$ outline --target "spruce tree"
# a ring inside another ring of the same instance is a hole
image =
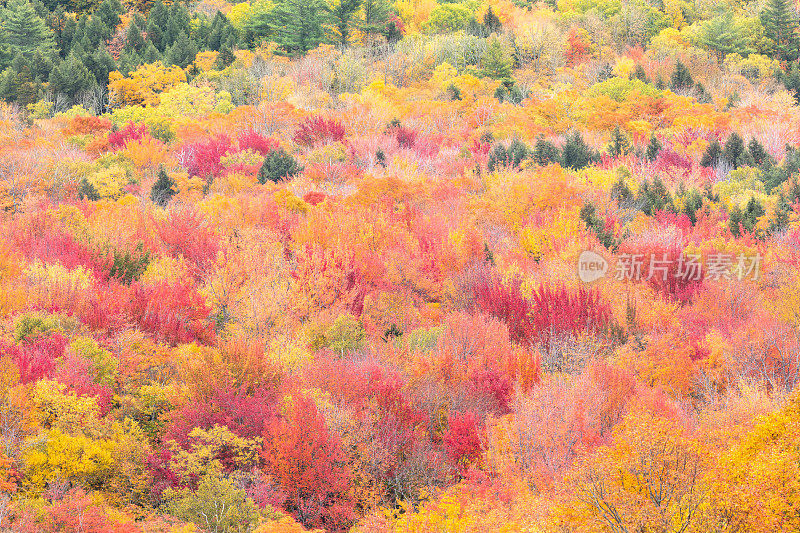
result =
[[[176,193],[175,189],[176,185],[173,179],[168,175],[163,166],[160,166],[156,181],[152,187],[150,198],[154,203],[163,207],[167,204]]]
[[[484,16],[483,25],[486,31],[487,36],[493,33],[500,33],[502,30],[502,24],[499,18],[495,14],[490,6],[485,15]]]
[[[374,36],[380,34],[386,27],[392,9],[389,3],[385,0],[362,0],[362,17],[359,23],[359,28],[361,32],[369,36]]]
[[[510,55],[506,51],[501,42],[496,36],[488,41],[486,50],[481,61],[483,76],[489,77],[496,80],[507,80],[511,79],[513,61]]]
[[[725,144],[723,151],[723,159],[735,169],[741,165],[746,154],[744,143],[739,133],[733,132],[729,137]]]
[[[782,62],[792,62],[798,58],[798,49],[800,45],[796,32],[798,25],[794,14],[788,0],[770,0],[760,14],[760,18],[764,31],[764,36],[772,42],[774,56]]]
[[[169,64],[176,65],[182,68],[185,68],[194,61],[198,51],[196,43],[188,37],[186,33],[181,32],[175,42],[170,48],[166,54],[166,59]]]
[[[96,85],[96,81],[85,65],[72,53],[55,68],[54,68],[50,75],[49,81],[50,89],[54,94],[64,94],[73,101],[79,93],[87,90]]]
[[[349,42],[354,24],[355,15],[361,4],[361,0],[336,0],[328,9],[332,27],[335,28],[337,45],[345,46]]]
[[[701,159],[700,165],[704,167],[712,167],[716,166],[719,162],[722,155],[722,148],[719,142],[715,138],[709,145],[703,155]]]
[[[146,31],[149,39],[160,52],[164,52],[168,44],[164,35],[166,29],[169,22],[169,15],[168,8],[159,0],[155,1],[148,17]]]
[[[590,147],[586,145],[580,133],[576,131],[567,137],[562,153],[562,166],[566,168],[571,168],[577,170],[584,168],[596,159],[597,155]]]
[[[611,141],[608,148],[609,155],[614,158],[616,158],[629,153],[631,148],[630,142],[617,124],[612,133]]]
[[[545,166],[557,162],[559,159],[560,153],[558,148],[551,142],[540,136],[537,141],[534,147],[533,156],[534,161],[541,166]]]
[[[691,89],[693,86],[693,80],[687,68],[682,62],[678,61],[671,77],[670,85],[670,89],[674,91],[678,91]]]
[[[282,149],[272,150],[266,156],[257,176],[258,181],[263,184],[268,181],[273,182],[277,182],[283,179],[289,178],[301,172],[303,169],[292,156]]]
[[[658,155],[662,148],[661,144],[657,137],[652,133],[646,150],[646,159],[649,161],[655,161]]]

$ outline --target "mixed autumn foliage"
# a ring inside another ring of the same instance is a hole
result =
[[[799,34],[795,6],[785,2],[589,1],[280,0],[171,2],[140,0],[7,0],[0,9],[0,335],[0,530],[20,532],[523,532],[774,532],[800,529],[800,107]],[[578,276],[586,252],[610,265],[597,281]]]

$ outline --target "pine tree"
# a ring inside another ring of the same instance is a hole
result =
[[[39,85],[36,81],[28,60],[19,52],[12,61],[10,67],[5,70],[0,77],[0,98],[10,102],[16,102],[23,107],[38,101]]]
[[[266,156],[257,176],[258,181],[263,184],[268,181],[273,182],[277,182],[282,179],[289,178],[301,172],[302,168],[292,156],[282,149],[272,150]]]
[[[322,27],[325,16],[325,6],[322,0],[281,0],[268,15],[270,32],[274,33],[276,42],[285,50],[292,53],[302,54],[316,47],[323,41],[324,35]]]
[[[112,30],[118,26],[121,20],[120,15],[126,11],[119,0],[104,0],[100,5],[93,15],[93,17],[99,17],[102,22],[109,28]]]
[[[133,23],[129,25],[126,35],[125,44],[125,50],[129,51],[133,51],[139,54],[145,49],[145,41],[141,31],[137,25]]]
[[[657,137],[652,133],[648,145],[646,149],[646,159],[649,161],[655,161],[658,155],[662,148],[661,144]]]
[[[486,50],[481,61],[483,76],[498,80],[507,80],[511,78],[513,61],[501,42],[496,36],[488,41]]]
[[[106,47],[100,47],[92,54],[87,56],[84,63],[99,85],[104,87],[108,85],[108,77],[109,73],[117,69],[116,63]]]
[[[537,141],[534,147],[533,158],[535,162],[541,166],[545,166],[557,162],[559,159],[560,153],[558,148],[551,142],[540,136]]]
[[[89,49],[94,49],[106,40],[110,38],[112,34],[112,29],[105,25],[100,17],[93,16],[87,22],[84,33],[84,39],[90,44]]]
[[[493,33],[500,33],[502,30],[502,24],[499,18],[495,14],[490,6],[484,16],[483,25],[486,31],[487,36]]]
[[[163,207],[167,204],[176,193],[175,189],[176,185],[173,179],[168,175],[163,166],[160,166],[156,181],[152,187],[150,198],[154,203]]]
[[[792,11],[788,0],[770,0],[760,14],[760,18],[764,31],[764,36],[772,42],[774,54],[781,62],[792,62],[798,58],[798,50],[800,43],[796,31],[798,26],[795,15]]]
[[[718,140],[714,139],[709,145],[703,155],[701,159],[700,165],[704,167],[712,167],[716,166],[719,162],[722,155],[722,148]]]
[[[2,33],[2,39],[11,49],[13,53],[19,52],[26,56],[32,55],[34,51],[39,50],[45,53],[55,52],[55,45],[54,34],[47,26],[45,22],[36,12],[32,4],[26,0],[9,0],[6,8],[0,11],[0,29]]]
[[[575,131],[572,135],[568,136],[565,143],[562,154],[562,167],[571,169],[578,170],[585,167],[597,158],[595,152],[588,146],[585,143],[580,132]]]
[[[631,145],[629,140],[617,125],[613,131],[610,144],[608,150],[610,155],[614,158],[630,153]]]
[[[723,159],[735,169],[741,165],[746,154],[744,143],[739,133],[733,132],[729,137],[725,144],[723,151]]]
[[[355,14],[361,5],[361,0],[335,0],[332,6],[328,8],[332,26],[334,30],[336,43],[345,46],[349,42],[353,27]]]
[[[756,138],[752,138],[748,145],[748,150],[755,164],[765,166],[770,166],[775,164],[774,159],[764,147]]]
[[[676,64],[675,69],[671,77],[670,89],[674,91],[689,90],[693,85],[693,80],[687,68],[682,62],[678,61]]]
[[[161,0],[156,0],[149,14],[147,24],[146,30],[148,38],[160,52],[164,52],[168,44],[164,35],[166,29],[169,22],[169,13],[167,7],[163,4]]]
[[[379,34],[385,29],[391,13],[391,5],[385,0],[363,0],[362,5],[362,18],[358,25],[361,32],[369,36],[374,36]]]

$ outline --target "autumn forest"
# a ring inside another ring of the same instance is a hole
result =
[[[27,533],[297,533],[302,532],[771,533],[800,531],[800,4],[786,0],[105,0],[0,0],[0,531]]]

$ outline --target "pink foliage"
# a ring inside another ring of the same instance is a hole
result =
[[[157,233],[162,242],[163,247],[168,254],[175,257],[180,255],[189,262],[193,274],[198,275],[212,264],[216,258],[220,245],[219,236],[199,210],[192,208],[180,208],[169,212],[166,220],[158,222],[156,228]]]

